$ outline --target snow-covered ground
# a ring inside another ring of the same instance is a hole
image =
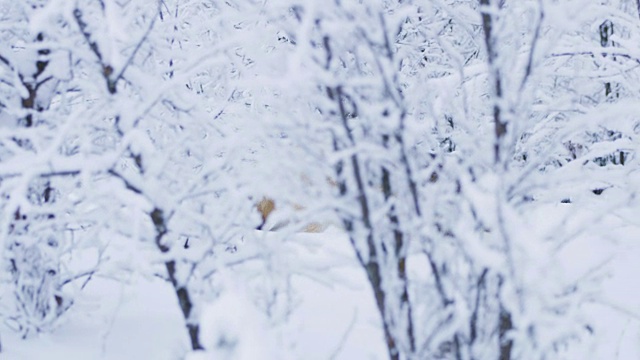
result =
[[[298,250],[308,249],[294,261],[304,260],[310,267],[315,258],[319,264],[326,262],[327,251],[342,259],[342,264],[330,271],[334,273],[312,278],[302,275],[292,277],[294,309],[287,321],[274,329],[272,339],[263,339],[265,334],[255,314],[258,310],[241,297],[232,294],[224,296],[203,313],[203,318],[214,323],[203,323],[203,338],[215,338],[215,332],[223,330],[232,334],[237,328],[243,331],[243,340],[249,344],[240,344],[233,355],[220,352],[215,355],[208,354],[203,358],[230,357],[236,359],[270,359],[274,356],[295,359],[384,359],[386,354],[375,306],[364,275],[350,255],[349,245],[344,235],[331,231],[324,234],[299,234],[302,242],[321,242],[332,245],[321,250],[302,245]],[[183,358],[188,349],[188,340],[176,298],[169,283],[155,278],[131,277],[127,283],[99,279],[90,282],[81,301],[74,307],[67,321],[51,334],[43,334],[23,340],[5,328],[1,333],[3,348],[0,358],[13,360],[104,359],[115,360],[136,359],[174,360]],[[260,344],[268,341],[275,351],[267,352]]]
[[[306,268],[329,263],[335,264],[320,276],[295,275],[291,277],[293,310],[285,320],[273,325],[242,293],[248,287],[234,286],[202,313],[204,344],[226,339],[231,343],[236,342],[234,350],[188,355],[190,359],[386,359],[386,353],[375,307],[365,276],[356,263],[345,236],[334,229],[322,234],[297,234],[295,257],[290,259],[292,264],[304,262]],[[50,334],[43,334],[23,340],[4,328],[1,334],[3,349],[0,358],[10,360],[32,360],[107,359],[111,360],[142,359],[167,360],[184,359],[188,351],[188,341],[176,300],[170,285],[160,279],[132,276],[126,283],[100,279],[91,282],[66,322]],[[640,288],[637,284],[637,276],[640,272],[640,246],[633,244],[631,231],[625,237],[623,232],[616,247],[623,250],[607,252],[600,239],[587,237],[567,247],[567,273],[580,274],[582,264],[609,257],[614,271],[603,279],[604,301],[592,304],[587,313],[594,319],[598,346],[569,349],[568,359],[640,359]]]

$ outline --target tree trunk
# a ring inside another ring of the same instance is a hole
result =
[[[167,275],[175,291],[183,316],[185,320],[191,344],[192,350],[200,350],[204,349],[200,342],[199,335],[199,324],[192,322],[191,315],[193,308],[193,303],[190,294],[186,285],[178,283],[176,276],[176,264],[174,260],[165,261],[165,266],[167,271]],[[167,232],[166,221],[162,210],[156,208],[149,214],[156,230],[156,236],[155,240],[157,248],[163,253],[169,252],[170,248],[162,243],[162,239]]]

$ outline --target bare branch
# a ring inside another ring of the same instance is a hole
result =
[[[113,81],[115,84],[122,78],[125,71],[129,67],[137,53],[140,49],[142,45],[148,38],[151,32],[154,27],[157,17],[152,15],[151,19],[152,19],[145,33],[142,37],[138,42],[135,48],[125,63],[122,67],[120,71]],[[158,1],[158,13],[161,13],[161,1]]]

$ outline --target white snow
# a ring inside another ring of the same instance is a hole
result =
[[[269,318],[252,300],[245,285],[227,280],[221,297],[211,302],[202,313],[202,336],[207,352],[189,352],[188,340],[175,295],[169,284],[161,279],[133,277],[125,283],[102,279],[92,281],[66,321],[51,334],[42,334],[23,340],[5,328],[1,333],[3,349],[2,360],[57,360],[80,359],[130,360],[143,359],[171,360],[184,358],[191,360],[218,359],[240,360],[301,359],[386,359],[387,355],[371,291],[362,271],[351,256],[348,261],[332,269],[329,283],[303,276],[296,276],[292,282],[297,305],[285,323],[271,324]],[[640,347],[636,340],[640,334],[637,310],[640,306],[640,288],[633,285],[640,270],[640,246],[626,246],[624,251],[613,254],[614,271],[605,279],[603,290],[608,303],[593,303],[589,311],[600,339],[594,359],[634,359],[640,357]],[[343,259],[351,253],[347,238],[335,229],[324,234],[297,234],[297,241],[323,243],[321,251],[304,246],[295,247],[308,266],[326,263],[328,254]],[[594,240],[580,241],[564,252],[566,271],[575,274],[583,273],[582,266],[604,256],[602,249],[607,249]],[[581,347],[568,349],[568,359],[578,359],[575,354],[594,354]]]

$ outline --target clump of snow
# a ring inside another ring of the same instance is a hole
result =
[[[221,294],[217,300],[205,307],[201,319],[201,338],[206,351],[197,351],[188,355],[187,360],[208,359],[248,360],[263,359],[282,359],[282,355],[278,354],[275,338],[274,340],[266,315],[259,311],[256,307],[240,289],[229,289]]]

